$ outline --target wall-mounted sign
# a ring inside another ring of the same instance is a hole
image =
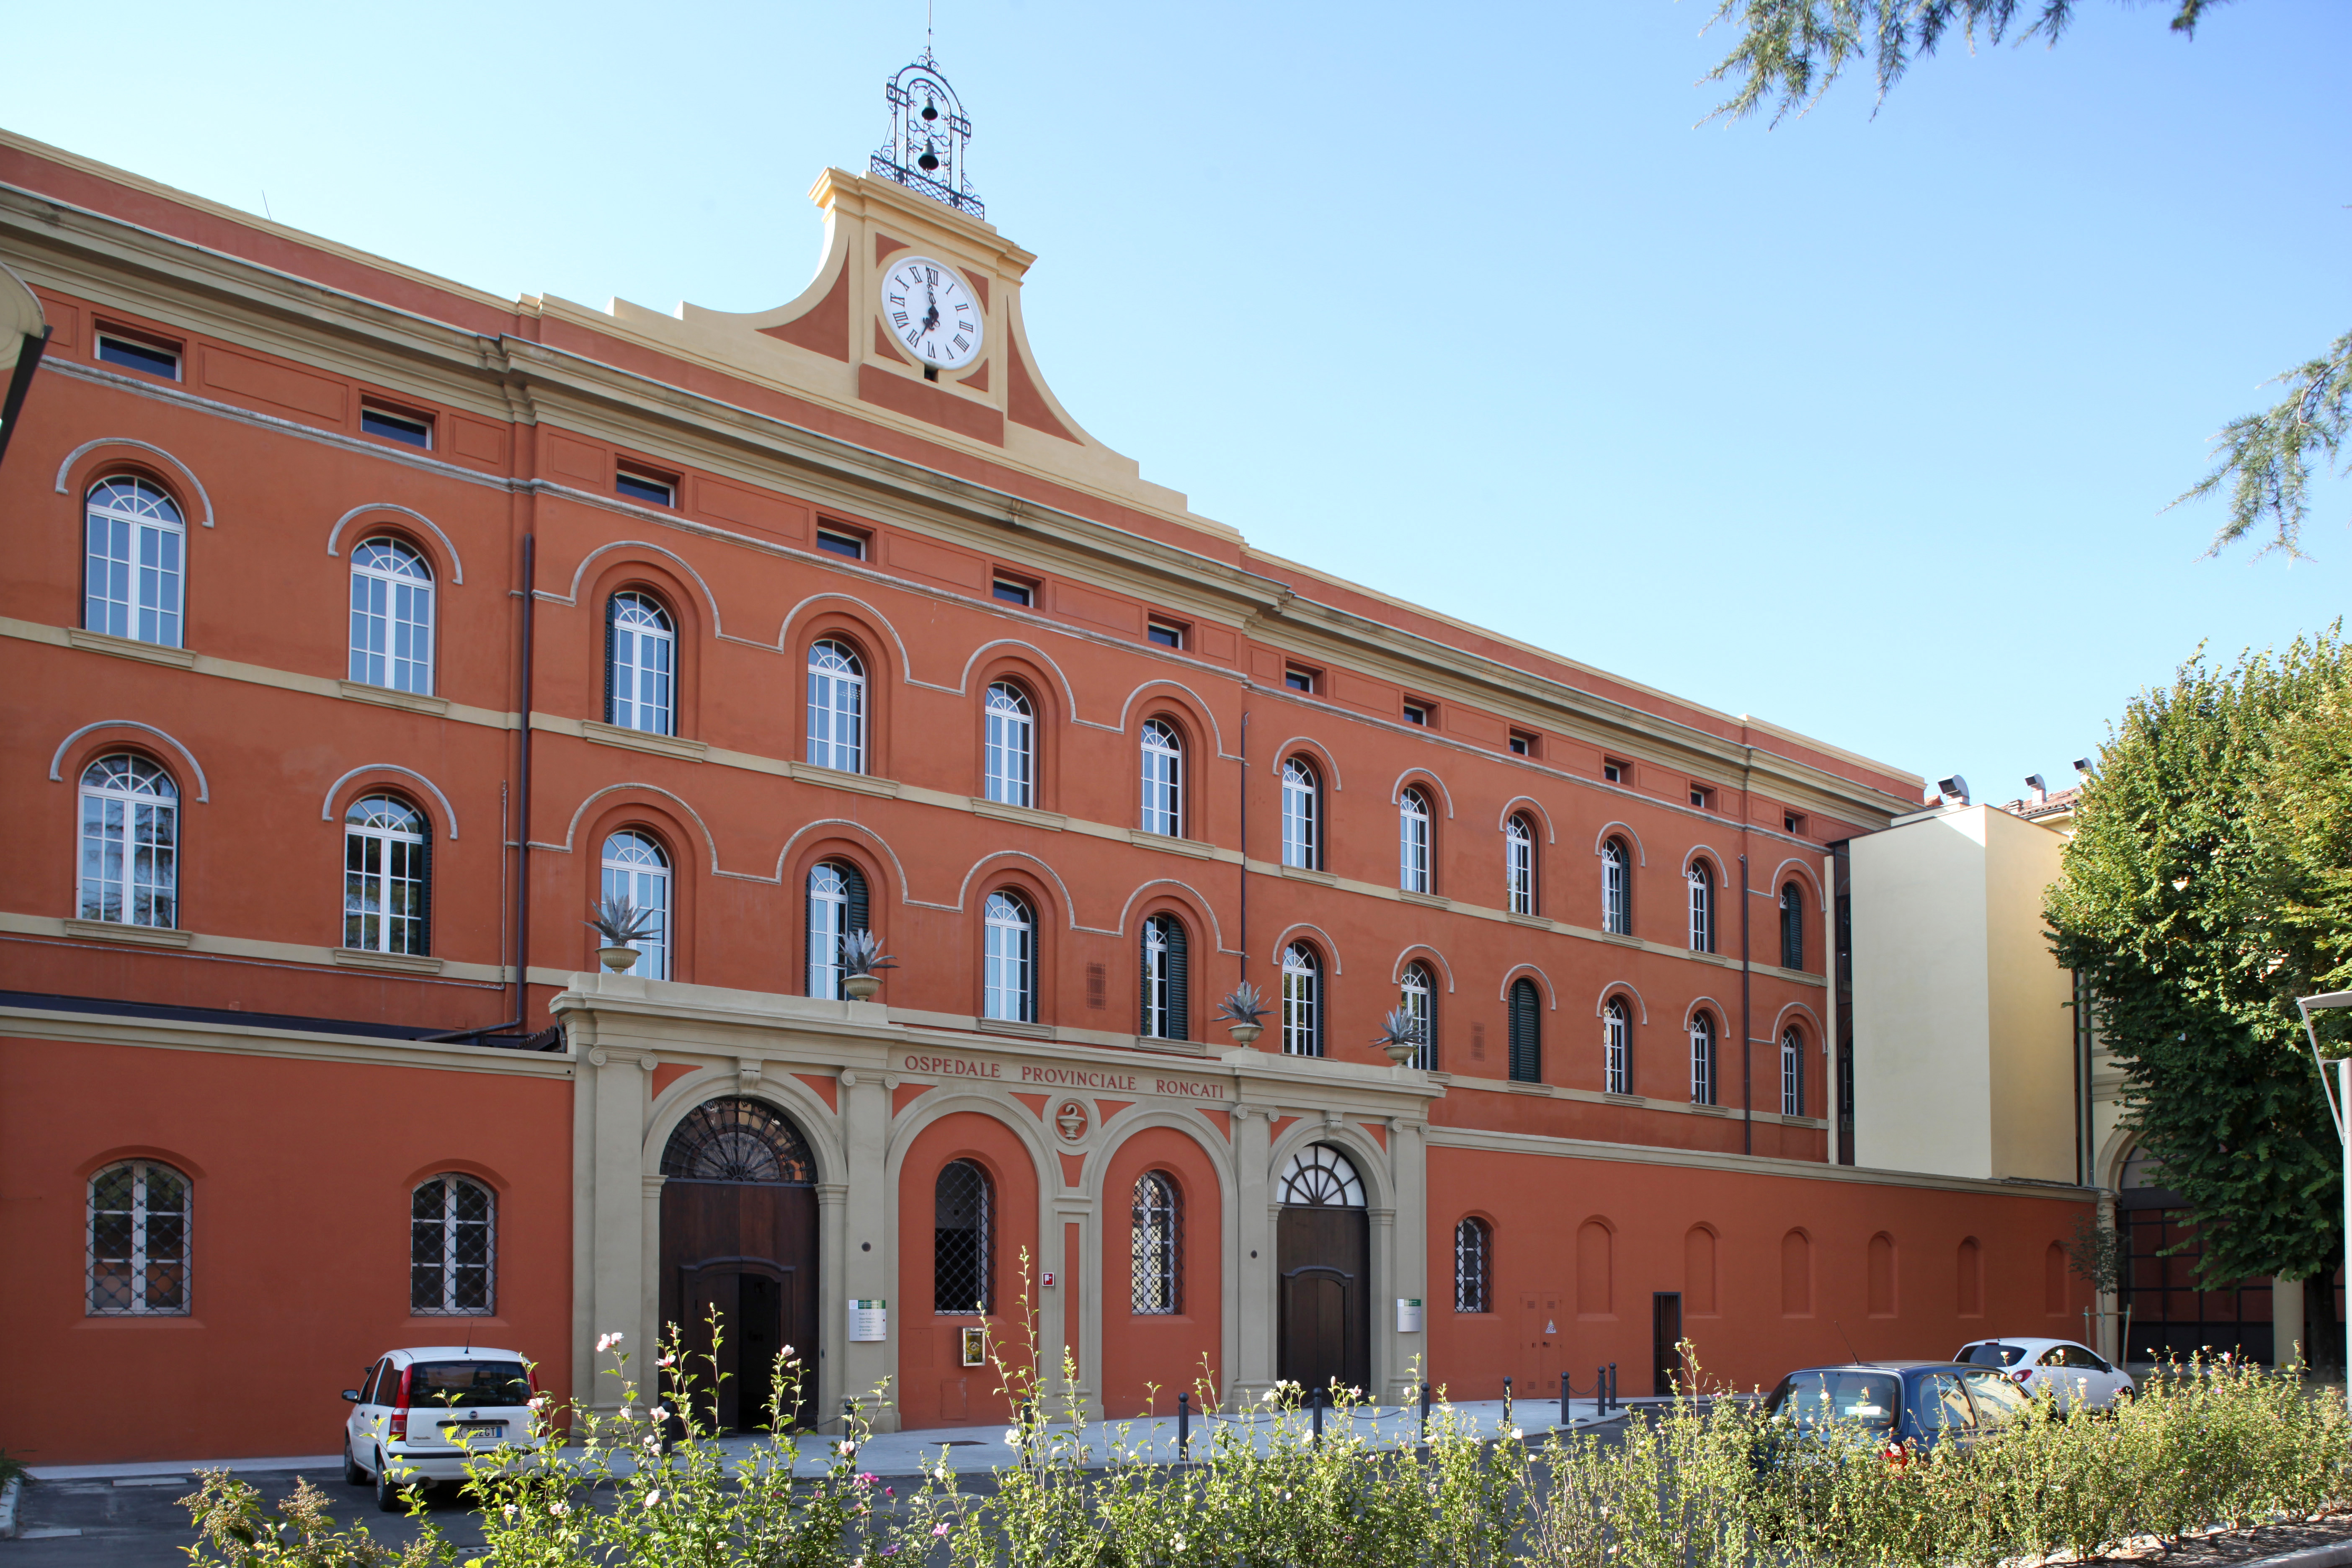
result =
[[[977,1367],[986,1364],[986,1331],[984,1327],[963,1327],[961,1331],[961,1366]]]
[[[902,1071],[945,1079],[1014,1081],[1028,1085],[1082,1089],[1128,1094],[1150,1094],[1192,1100],[1221,1101],[1232,1099],[1230,1086],[1223,1082],[1118,1070],[1034,1064],[1013,1064],[954,1055],[904,1053],[898,1065]]]
[[[1397,1332],[1416,1333],[1423,1331],[1423,1302],[1422,1299],[1401,1299],[1397,1300]]]
[[[1053,1288],[1055,1283],[1055,1274],[1052,1271],[1044,1271],[1041,1276],[1041,1288]]]
[[[849,1340],[854,1342],[878,1342],[887,1341],[887,1315],[886,1300],[865,1300],[852,1299],[849,1303]]]

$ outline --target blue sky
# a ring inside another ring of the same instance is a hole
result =
[[[1259,545],[1729,711],[1746,711],[2001,800],[2032,770],[2059,782],[2138,686],[2161,680],[2201,642],[2229,652],[2324,626],[2352,599],[2352,486],[2323,486],[2304,562],[2200,559],[2220,508],[2160,509],[2202,471],[2208,436],[2270,398],[2258,385],[2352,326],[2352,8],[2336,0],[2271,0],[2212,9],[2194,43],[2166,31],[2167,7],[2087,0],[2058,48],[1953,49],[1917,67],[1874,118],[1868,80],[1846,81],[1804,120],[1697,126],[1719,94],[1695,84],[1727,45],[1700,0],[1474,7],[939,0],[937,51],[977,126],[969,168],[996,225],[1040,257],[1024,302],[1045,374],[1090,430]],[[457,5],[400,7],[114,5],[102,30],[75,6],[19,7],[10,26],[45,68],[13,75],[0,124],[238,206],[495,291],[750,310],[789,299],[814,268],[820,226],[803,194],[822,165],[860,166],[887,131],[880,83],[922,47],[923,5]]]

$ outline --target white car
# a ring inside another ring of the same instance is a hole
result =
[[[355,1407],[347,1419],[343,1455],[343,1479],[352,1485],[373,1484],[378,1507],[388,1512],[404,1508],[404,1490],[412,1483],[464,1479],[467,1450],[530,1440],[536,1379],[524,1358],[515,1352],[484,1347],[427,1347],[391,1351],[367,1369],[360,1388],[343,1390],[342,1397]]]
[[[2021,1337],[1973,1342],[1957,1352],[1954,1361],[2000,1369],[2028,1394],[2037,1395],[2047,1388],[2060,1410],[2109,1410],[2137,1388],[2129,1374],[2077,1342],[2041,1337]]]

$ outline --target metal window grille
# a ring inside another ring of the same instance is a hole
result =
[[[1804,931],[1805,921],[1801,889],[1793,882],[1784,886],[1780,899],[1780,925],[1781,967],[1799,971],[1804,968]]]
[[[1434,986],[1428,968],[1417,962],[1407,965],[1402,979],[1402,1008],[1412,1021],[1417,1045],[1414,1066],[1421,1070],[1437,1071],[1437,1046],[1434,1016]]]
[[[182,645],[182,605],[184,524],[178,509],[160,489],[125,475],[103,479],[88,493],[86,507],[87,541],[84,626],[94,631],[173,647]]]
[[[1710,1016],[1701,1013],[1695,1016],[1690,1026],[1691,1063],[1691,1102],[1700,1104],[1716,1104],[1716,1049],[1714,1023]]]
[[[1024,806],[1033,805],[1033,764],[1034,722],[1028,700],[1015,687],[1001,682],[990,685],[986,694],[985,789],[988,800]]]
[[[1628,853],[1622,841],[1612,839],[1603,846],[1604,931],[1615,934],[1631,934],[1629,859]]]
[[[1282,802],[1283,864],[1312,869],[1317,858],[1317,783],[1315,773],[1303,761],[1294,758],[1284,764]]]
[[[81,861],[79,878],[79,910],[81,919],[163,928],[176,923],[176,788],[167,774],[142,757],[120,754],[100,758],[86,769],[81,780]]]
[[[1400,797],[1400,889],[1424,893],[1430,889],[1430,814],[1425,797],[1417,789],[1407,789]]]
[[[357,683],[427,695],[433,690],[434,589],[429,568],[415,551],[394,539],[369,539],[353,551],[352,561],[350,679]]]
[[[719,1097],[700,1104],[677,1125],[666,1145],[660,1167],[665,1177],[706,1182],[806,1185],[815,1181],[815,1166],[804,1138],[789,1117],[764,1102],[743,1096]]]
[[[625,593],[614,595],[608,604],[608,721],[618,727],[665,735],[675,733],[674,694],[676,637],[670,618],[656,602],[645,594]]]
[[[1132,1212],[1131,1310],[1138,1315],[1162,1315],[1181,1312],[1181,1230],[1179,1192],[1172,1180],[1160,1173],[1147,1173],[1139,1178],[1133,1191]]]
[[[1521,978],[1511,984],[1508,1000],[1508,1077],[1514,1081],[1540,1082],[1540,1022],[1541,1002],[1539,991],[1532,979]]]
[[[1142,788],[1142,830],[1169,837],[1182,837],[1182,805],[1181,742],[1172,727],[1156,719],[1143,724],[1141,757]]]
[[[423,814],[404,802],[392,796],[370,796],[354,803],[347,813],[343,947],[352,950],[420,955],[428,952],[427,913],[429,907],[429,836]]]
[[[812,764],[850,773],[864,773],[864,723],[866,684],[862,665],[852,649],[842,643],[827,639],[813,644],[808,660],[807,759]]]
[[[1689,946],[1694,952],[1710,952],[1715,951],[1711,869],[1705,862],[1696,862],[1690,868],[1687,878],[1689,889]]]
[[[94,1176],[89,1185],[87,1246],[88,1312],[92,1315],[182,1315],[190,1310],[191,1191],[187,1177],[166,1164],[133,1160],[110,1166]]]
[[[971,1161],[958,1160],[942,1168],[935,1187],[934,1312],[944,1315],[987,1314],[991,1309],[992,1194],[987,1175]]]
[[[1280,1204],[1312,1206],[1365,1207],[1365,1200],[1360,1180],[1350,1162],[1337,1148],[1315,1143],[1290,1157],[1284,1166],[1279,1184]]]
[[[1507,824],[1507,885],[1510,912],[1530,915],[1535,913],[1534,844],[1532,832],[1525,818],[1515,816]]]
[[[1801,1036],[1792,1029],[1784,1034],[1780,1045],[1781,1109],[1783,1115],[1799,1116],[1804,1115],[1803,1068],[1803,1055]]]
[[[495,1255],[495,1199],[487,1187],[461,1175],[443,1174],[422,1184],[413,1193],[411,1235],[411,1310],[414,1315],[486,1315],[494,1310]]]
[[[1605,1082],[1607,1092],[1630,1095],[1630,1013],[1623,1001],[1612,999],[1607,1005],[1604,1021]]]
[[[990,893],[984,910],[983,1016],[990,1018],[1025,1022],[1034,1020],[1034,931],[1030,912],[1022,900],[1008,891]]]
[[[1319,999],[1319,966],[1313,952],[1301,944],[1292,944],[1285,950],[1283,969],[1282,1019],[1283,1051],[1286,1054],[1320,1057],[1323,1053]]]
[[[641,954],[636,973],[649,979],[670,979],[669,908],[670,879],[667,854],[649,836],[626,830],[609,836],[604,847],[602,889],[604,898],[628,901],[655,915],[646,933],[627,944]]]
[[[1491,1231],[1486,1223],[1475,1217],[1465,1217],[1457,1225],[1454,1241],[1455,1290],[1455,1311],[1469,1313],[1485,1313],[1492,1310],[1491,1279]]]

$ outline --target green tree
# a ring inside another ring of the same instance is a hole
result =
[[[1744,118],[1769,106],[1771,124],[1811,108],[1849,67],[1866,58],[1874,65],[1880,102],[1912,63],[1957,33],[1969,45],[2044,37],[2053,46],[2074,16],[2073,0],[1721,0],[1709,26],[1734,22],[1741,30],[1733,48],[1705,79],[1733,84],[1732,94],[1709,117]],[[2346,447],[2352,442],[2352,332],[2347,332],[2323,354],[2274,378],[2285,393],[2273,407],[2231,420],[2215,437],[2219,448],[2211,470],[2171,504],[2228,492],[2228,516],[2208,550],[2209,556],[2267,526],[2272,535],[2256,554],[2276,551],[2301,557],[2301,531],[2309,515],[2307,495],[2315,460],[2352,472]],[[2221,0],[2164,0],[2174,8],[2171,30],[2191,37],[2205,11]]]
[[[2331,1269],[2341,1245],[2340,1149],[2293,1002],[2347,973],[2352,894],[2344,868],[2352,839],[2352,656],[2334,628],[2277,655],[2249,655],[2227,670],[2195,658],[2165,690],[2144,692],[2129,705],[2078,805],[2075,832],[2044,905],[2054,954],[2090,981],[2104,1044],[2127,1074],[2126,1119],[2199,1218],[2209,1281],[2266,1274],[2306,1279]]]

